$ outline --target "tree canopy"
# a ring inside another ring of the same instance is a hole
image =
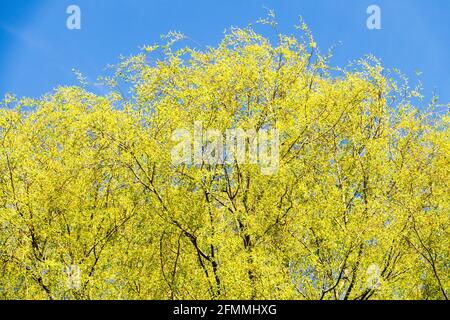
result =
[[[300,26],[302,37],[278,35],[276,44],[249,28],[232,28],[217,47],[199,48],[177,47],[183,35],[171,32],[165,45],[144,47],[142,53],[122,60],[107,80],[111,91],[103,96],[89,91],[83,86],[60,88],[37,99],[5,97],[0,110],[0,299],[448,299],[450,294],[449,115],[419,109],[413,106],[421,91],[409,88],[407,80],[386,69],[371,55],[344,68],[330,67],[329,54],[322,55],[305,25]],[[232,162],[216,165],[203,162],[199,165],[174,164],[170,153],[176,145],[172,132],[181,128],[192,130],[195,121],[221,132],[237,127],[258,132],[263,128],[275,128],[279,133],[279,165],[275,174],[263,174],[256,164]]]

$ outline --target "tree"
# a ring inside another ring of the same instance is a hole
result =
[[[413,101],[419,93],[384,70],[377,60],[369,56],[344,69],[328,66],[329,55],[321,55],[305,25],[301,26],[307,39],[300,41],[293,36],[279,35],[275,45],[251,29],[232,29],[217,47],[198,50],[187,48],[174,49],[181,34],[171,33],[167,45],[146,47],[143,53],[123,60],[108,80],[112,93],[101,97],[81,87],[63,87],[38,99],[5,98],[0,114],[0,298],[5,299],[414,299],[448,299],[450,293],[449,116],[417,110]],[[174,164],[170,154],[177,144],[172,133],[180,128],[192,132],[194,122],[201,122],[205,130],[214,129],[224,133],[231,128],[250,130],[276,129],[279,134],[279,165],[275,174],[263,174],[257,164],[232,161],[215,165],[202,161],[200,165]],[[120,93],[124,85],[132,91],[130,95]]]

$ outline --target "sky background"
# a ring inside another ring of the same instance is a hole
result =
[[[298,23],[298,16],[302,16],[312,31],[322,52],[338,43],[342,43],[334,52],[333,65],[344,66],[352,60],[371,54],[379,57],[386,68],[398,68],[413,80],[417,70],[422,72],[420,77],[425,89],[424,93],[429,100],[434,90],[439,94],[441,103],[450,103],[450,1],[446,0],[308,0],[219,0],[70,0],[0,0],[0,97],[9,92],[22,96],[38,97],[60,85],[73,85],[79,83],[71,69],[76,68],[92,83],[96,82],[97,77],[105,74],[104,68],[109,64],[117,63],[119,56],[139,53],[141,46],[161,41],[159,36],[171,30],[179,30],[201,45],[216,45],[222,39],[224,30],[232,26],[244,27],[267,15],[265,8],[275,9],[280,32],[292,34],[297,32],[293,26]],[[366,10],[371,3],[381,7],[382,30],[369,30],[366,26],[367,15]],[[81,8],[81,30],[70,30],[66,28],[67,13],[66,8],[73,3]]]

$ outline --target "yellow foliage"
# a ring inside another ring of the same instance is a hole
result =
[[[0,112],[0,299],[448,299],[450,293],[449,116],[438,117],[415,110],[398,85],[373,58],[362,59],[354,68],[339,71],[331,70],[310,36],[304,43],[280,34],[278,45],[274,45],[250,29],[232,29],[218,47],[197,51],[188,48],[172,51],[169,46],[184,37],[175,32],[158,61],[145,58],[161,49],[157,46],[144,46],[146,53],[122,61],[110,83],[115,86],[126,80],[131,86],[132,96],[120,95],[115,87],[109,96],[99,96],[78,87],[61,87],[53,94],[32,100],[7,97]],[[276,175],[264,175],[252,164],[228,164],[213,166],[176,166],[171,163],[172,132],[179,128],[190,128],[195,121],[201,121],[205,127],[223,130],[234,127],[259,130],[263,127],[277,128],[280,133],[280,164]]]

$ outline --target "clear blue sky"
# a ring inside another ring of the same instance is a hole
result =
[[[0,97],[8,91],[23,96],[39,96],[60,85],[78,84],[71,68],[77,68],[92,82],[103,73],[104,66],[117,62],[119,56],[137,53],[142,45],[158,42],[161,35],[171,30],[179,30],[202,45],[216,45],[222,37],[224,29],[233,26],[244,26],[266,15],[264,7],[273,8],[277,14],[280,30],[290,34],[297,32],[292,26],[298,22],[297,16],[301,15],[311,28],[322,51],[341,41],[342,45],[334,53],[333,64],[343,66],[349,61],[370,53],[380,58],[387,68],[397,67],[408,76],[414,77],[416,69],[422,71],[421,78],[428,98],[434,89],[439,93],[442,103],[450,102],[450,1],[446,0],[307,0],[220,0],[70,0],[0,0]],[[66,7],[72,3],[81,7],[82,30],[68,30],[66,26]],[[379,5],[382,13],[382,30],[368,30],[366,26],[366,9],[371,4]]]

